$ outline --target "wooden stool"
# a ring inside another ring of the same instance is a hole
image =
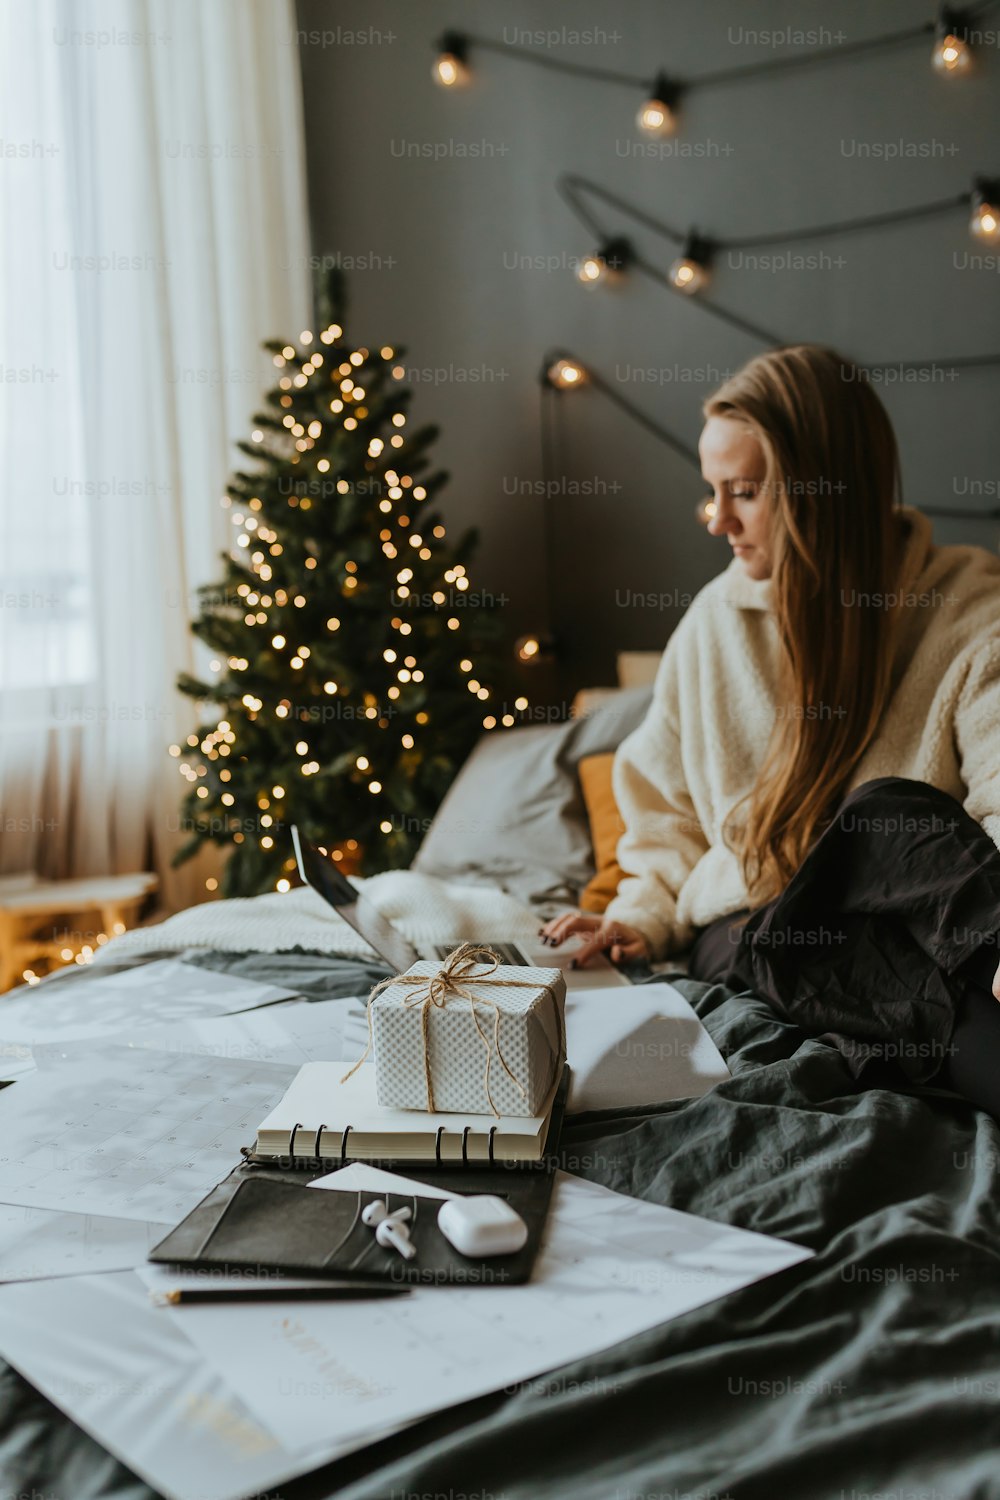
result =
[[[7,990],[19,980],[24,969],[40,957],[58,957],[67,942],[36,937],[37,928],[46,920],[62,915],[80,916],[93,913],[109,937],[124,931],[144,900],[158,885],[158,878],[150,872],[125,875],[53,882],[35,881],[14,889],[0,889],[0,992]]]

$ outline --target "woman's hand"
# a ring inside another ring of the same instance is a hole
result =
[[[638,930],[623,923],[611,921],[603,916],[579,913],[568,913],[550,921],[540,929],[540,935],[550,946],[558,946],[567,938],[576,933],[588,934],[588,938],[575,953],[573,963],[575,967],[583,967],[594,954],[610,949],[610,956],[614,962],[640,959],[650,956],[647,941]]]

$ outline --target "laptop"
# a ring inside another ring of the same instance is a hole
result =
[[[418,948],[356,888],[319,846],[312,843],[293,824],[290,829],[298,869],[302,879],[324,899],[386,962],[396,973],[402,973],[420,959],[445,959],[461,940]],[[549,948],[539,939],[531,942],[489,939],[488,944],[498,955],[502,963],[511,965],[556,968],[563,972],[568,991],[578,991],[632,983],[603,955],[595,955],[582,970],[570,968],[574,948]]]

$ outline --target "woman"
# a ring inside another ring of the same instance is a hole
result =
[[[615,756],[614,789],[625,827],[617,852],[625,877],[603,917],[566,913],[541,929],[551,944],[585,933],[576,963],[608,948],[613,959],[662,958],[691,946],[690,973],[763,993],[782,1013],[815,1033],[832,1032],[858,1077],[875,1061],[892,1061],[912,1082],[951,1086],[1000,1116],[1000,558],[977,547],[933,547],[928,520],[900,506],[898,454],[888,414],[859,369],[826,348],[799,346],[765,353],[728,380],[707,403],[699,454],[715,502],[709,530],[733,548],[731,564],[699,594],[667,644],[648,715]]]

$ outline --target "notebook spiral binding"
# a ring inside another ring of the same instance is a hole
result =
[[[295,1146],[297,1133],[305,1127],[298,1121],[291,1130],[287,1156],[282,1152],[282,1158],[292,1166],[304,1166],[322,1161],[320,1150],[323,1131],[327,1129],[325,1122],[315,1131],[312,1153],[296,1153]],[[343,1131],[338,1165],[342,1167],[356,1160],[368,1162],[368,1158],[353,1158],[347,1155],[348,1140],[354,1127],[349,1124]],[[435,1165],[448,1164],[457,1159],[442,1157],[442,1137],[448,1133],[446,1126],[441,1126],[436,1130],[434,1159]],[[465,1126],[462,1131],[461,1158],[463,1165],[468,1165],[468,1139],[473,1126]],[[488,1151],[487,1164],[495,1165],[494,1142],[498,1127],[492,1126],[489,1131],[487,1147]],[[263,1164],[251,1147],[245,1146],[240,1149],[244,1160],[248,1165]]]

